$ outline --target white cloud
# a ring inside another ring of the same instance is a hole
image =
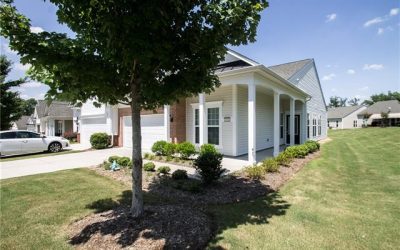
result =
[[[365,64],[363,68],[363,70],[382,70],[384,68],[383,64]]]
[[[369,87],[367,86],[365,86],[358,89],[361,91],[368,91],[369,89]]]
[[[24,99],[28,99],[31,97],[25,94],[23,94],[19,96],[21,97],[20,98]]]
[[[399,14],[400,10],[399,8],[394,8],[390,10],[390,14],[388,15],[393,16],[394,16],[398,14]]]
[[[347,74],[355,74],[356,73],[355,70],[352,69],[348,69],[347,72]]]
[[[336,78],[336,75],[332,73],[331,74],[323,76],[322,79],[324,81],[329,81],[333,79],[335,76]]]
[[[369,20],[368,21],[364,23],[364,27],[368,27],[372,25],[380,23],[385,21],[385,19],[381,17],[376,17],[376,18]]]
[[[41,83],[36,81],[30,81],[32,82],[25,83],[20,86],[23,88],[36,88],[44,86],[45,85]]]
[[[337,18],[337,14],[335,13],[333,13],[326,16],[326,22],[330,22],[335,20]]]
[[[389,26],[385,28],[379,28],[377,32],[378,35],[381,35],[387,31],[393,31],[394,29],[390,26]]]
[[[40,33],[44,31],[43,28],[39,27],[32,26],[31,28],[30,26],[30,31],[33,33]]]
[[[15,68],[18,70],[23,71],[27,71],[31,66],[31,64],[23,64],[19,63],[17,64],[16,64]]]

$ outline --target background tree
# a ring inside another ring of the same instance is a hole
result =
[[[11,48],[19,52],[22,62],[31,64],[31,77],[50,86],[47,97],[68,100],[76,104],[90,99],[96,99],[95,104],[102,103],[114,104],[121,103],[130,105],[132,113],[132,160],[133,164],[132,177],[132,198],[131,215],[136,218],[143,214],[142,179],[142,165],[140,111],[144,109],[152,109],[201,92],[209,93],[221,84],[212,71],[224,57],[227,51],[226,45],[240,45],[255,41],[256,31],[260,18],[260,12],[269,4],[264,0],[204,0],[182,1],[175,0],[129,1],[121,0],[109,1],[49,0],[58,7],[57,13],[58,21],[67,25],[76,35],[73,39],[66,35],[54,32],[31,33],[29,19],[19,13],[9,0],[7,4],[1,6],[0,19],[2,26],[1,35],[9,39]]]
[[[386,127],[388,125],[389,115],[390,111],[386,112],[381,112],[381,125],[382,127]]]
[[[362,103],[366,105],[371,105],[375,103],[380,101],[397,100],[400,102],[400,92],[394,92],[388,91],[388,93],[387,94],[383,93],[377,94],[372,95],[369,100],[366,100]]]
[[[33,98],[29,98],[31,99],[23,100],[22,101],[21,107],[22,111],[22,114],[28,116],[32,115],[34,112],[35,106],[37,105],[37,101]]]
[[[351,106],[358,106],[359,104],[360,99],[355,97],[351,99],[348,101],[348,104]]]
[[[330,97],[330,103],[327,105],[330,107],[342,107],[346,106],[347,98],[343,98],[336,96],[332,97]]]
[[[15,91],[11,91],[10,88],[18,86],[26,81],[22,79],[11,81],[6,81],[7,76],[11,70],[11,61],[7,59],[3,54],[0,57],[0,100],[1,126],[0,130],[8,130],[11,126],[13,122],[18,120],[24,114],[21,107],[23,100],[19,97],[19,93]]]

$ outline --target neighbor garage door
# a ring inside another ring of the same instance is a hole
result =
[[[153,144],[157,141],[161,140],[165,140],[164,129],[163,122],[164,124],[163,118],[164,120],[163,114],[157,114],[153,115],[142,115],[141,118],[142,145],[142,151],[150,151]],[[123,116],[123,147],[132,147],[132,129],[131,116]]]

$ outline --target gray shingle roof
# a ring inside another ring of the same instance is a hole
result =
[[[268,69],[272,70],[273,72],[277,74],[283,78],[287,80],[291,78],[294,74],[300,70],[307,64],[311,61],[313,60],[311,59],[305,59],[303,60],[297,61],[281,64],[268,67]]]
[[[30,116],[22,116],[20,119],[15,122],[15,123],[17,126],[18,130],[26,130],[27,128],[28,123],[29,125],[30,120]]]
[[[68,102],[54,101],[49,105],[47,105],[47,101],[45,100],[38,100],[38,104],[36,106],[36,110],[38,117],[38,118],[47,117],[45,116],[62,117],[71,117],[72,119],[73,113],[73,112],[69,103]]]
[[[343,118],[361,108],[363,106],[359,105],[357,106],[339,107],[332,108],[328,108],[328,119],[339,118]]]
[[[391,100],[389,101],[384,101],[378,102],[370,106],[366,109],[361,112],[360,114],[380,114],[383,112],[388,112],[390,106],[390,113],[400,113],[400,102],[396,100]]]

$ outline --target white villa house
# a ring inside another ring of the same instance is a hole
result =
[[[265,150],[271,150],[272,154],[276,155],[287,145],[301,144],[308,140],[320,140],[327,137],[327,111],[314,59],[309,59],[267,67],[236,52],[229,50],[224,60],[215,71],[222,85],[209,95],[201,93],[196,97],[183,99],[172,105],[167,105],[155,111],[143,110],[141,115],[142,145],[144,152],[149,151],[155,141],[162,140],[177,142],[188,141],[199,146],[205,143],[214,144],[219,151],[225,155],[234,157],[245,156],[251,164],[256,161],[256,153]],[[123,105],[116,105],[112,106],[105,104],[98,108],[94,107],[90,100],[81,107],[80,121],[80,136],[82,144],[89,144],[90,135],[96,132],[106,132],[112,137],[113,144],[124,147],[132,147],[130,107]]]
[[[358,105],[356,106],[340,107],[336,107],[328,108],[328,128],[335,129],[347,129],[360,128],[363,126],[364,120],[364,116],[359,114],[368,107],[362,105]]]

